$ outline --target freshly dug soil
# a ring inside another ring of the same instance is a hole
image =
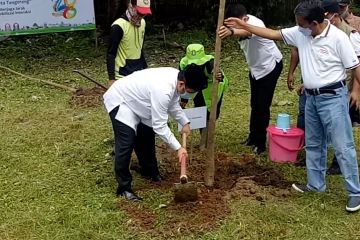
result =
[[[276,169],[269,166],[260,165],[253,155],[243,155],[239,157],[228,156],[227,154],[219,153],[216,158],[216,174],[214,187],[210,188],[204,186],[203,182],[203,178],[205,170],[205,155],[200,153],[195,156],[188,169],[189,180],[198,183],[198,201],[194,202],[177,203],[173,201],[163,208],[152,210],[143,203],[135,204],[120,200],[119,208],[127,214],[130,222],[136,222],[134,226],[137,230],[153,236],[173,237],[182,234],[200,234],[215,228],[219,226],[221,220],[225,218],[230,212],[229,205],[229,200],[247,197],[259,201],[263,202],[273,198],[287,198],[290,194],[289,188],[291,184],[285,180],[281,172]],[[179,183],[179,167],[174,154],[170,154],[166,147],[161,146],[157,148],[159,166],[165,180],[159,184],[149,182],[147,186],[143,186],[139,188],[135,187],[135,191],[151,189],[157,189],[161,191],[174,191],[174,183]],[[140,169],[134,160],[131,169],[137,171]]]
[[[86,107],[92,107],[100,105],[102,102],[102,97],[105,92],[104,88],[98,87],[93,87],[95,88],[85,89],[78,89],[72,96],[70,100],[70,104],[77,106]]]

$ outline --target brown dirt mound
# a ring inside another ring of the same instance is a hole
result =
[[[105,92],[105,90],[99,87],[93,87],[95,88],[85,89],[78,89],[72,96],[70,100],[70,102],[72,105],[84,107],[92,107],[100,105],[102,102],[102,97]]]
[[[119,204],[120,208],[127,213],[128,217],[137,223],[139,230],[151,235],[168,237],[173,236],[179,236],[179,234],[200,234],[210,230],[216,227],[220,224],[220,220],[225,218],[230,212],[228,205],[229,200],[239,198],[248,197],[261,202],[269,200],[271,198],[287,198],[290,194],[289,188],[291,184],[285,180],[280,171],[269,166],[260,165],[254,157],[250,155],[243,155],[239,157],[232,157],[222,153],[217,155],[215,185],[211,189],[204,186],[203,179],[205,168],[204,162],[205,156],[202,154],[195,155],[193,160],[188,169],[190,181],[198,182],[199,194],[199,200],[196,202],[190,202],[177,204],[173,201],[164,208],[159,210],[152,210],[141,204],[139,206],[123,201]],[[176,160],[176,155],[170,154],[166,148],[160,146],[158,149],[158,161],[160,165],[160,169],[166,180],[160,184],[150,183],[134,190],[158,189],[162,191],[172,191],[175,183],[179,182],[179,167]],[[132,169],[138,171],[138,166],[133,164]]]

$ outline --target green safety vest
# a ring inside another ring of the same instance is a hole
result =
[[[144,39],[145,29],[146,24],[144,19],[142,19],[140,27],[135,26],[128,21],[122,18],[120,18],[114,22],[113,25],[117,25],[121,27],[123,31],[123,36],[118,48],[117,55],[115,59],[115,78],[118,79],[123,77],[120,73],[122,68],[126,67],[127,63],[128,65],[130,60],[131,61],[136,64],[136,60],[140,60],[141,56]],[[141,69],[136,69],[139,70]]]

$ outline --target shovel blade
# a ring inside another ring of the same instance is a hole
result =
[[[192,182],[181,184],[183,183],[176,183],[175,185],[174,194],[174,198],[175,202],[181,203],[182,202],[193,202],[198,200],[198,192],[197,188],[196,183]]]

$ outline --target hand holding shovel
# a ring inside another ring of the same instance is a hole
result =
[[[181,166],[180,173],[180,183],[175,183],[175,196],[174,198],[175,202],[179,202],[196,201],[198,198],[198,193],[196,183],[192,182],[188,182],[187,169],[187,162],[186,141],[186,133],[182,133],[182,138],[183,142],[182,147],[185,151],[181,151],[181,149],[180,149],[178,154],[179,160]]]

